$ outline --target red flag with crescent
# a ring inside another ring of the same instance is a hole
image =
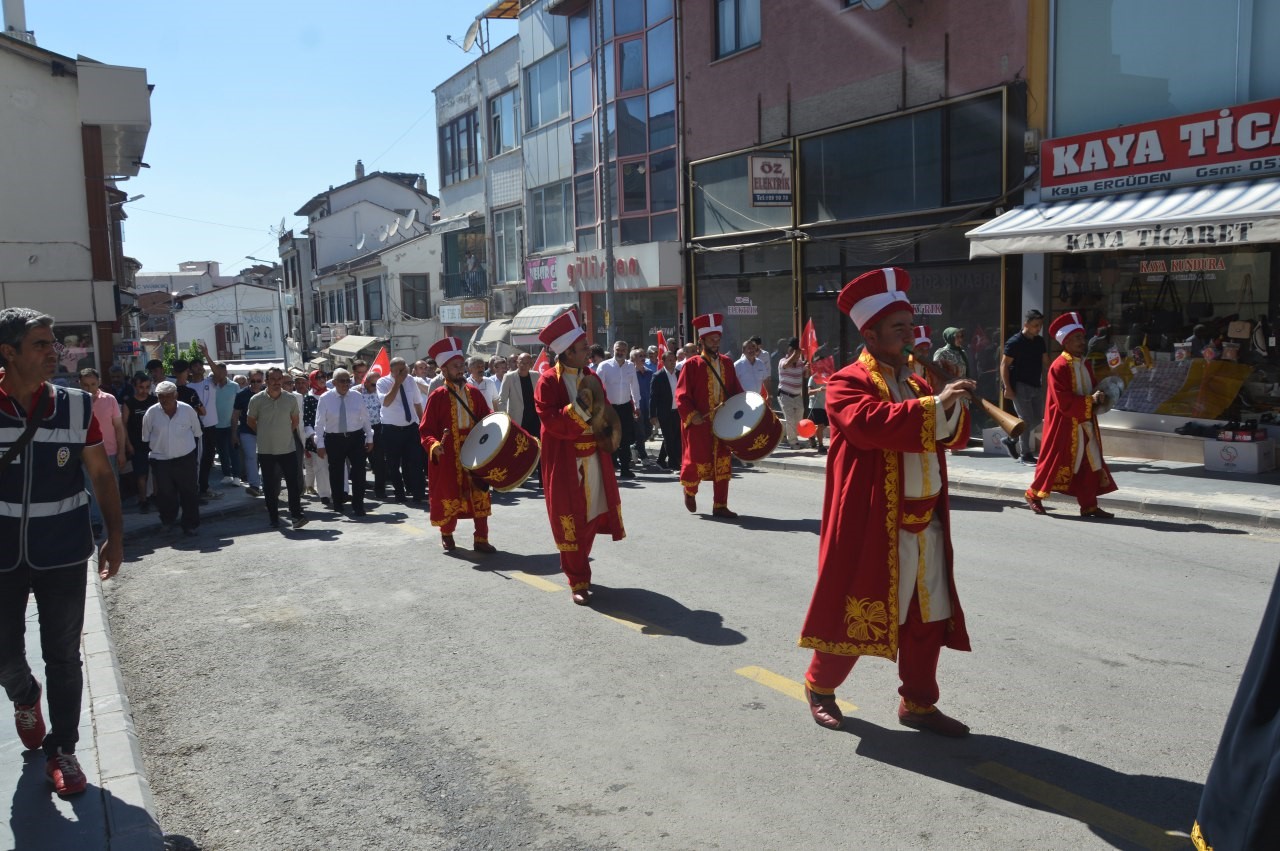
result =
[[[380,376],[390,376],[389,356],[385,345],[381,349],[370,368],[371,372],[377,371]]]
[[[535,362],[534,367],[535,371],[540,374],[550,367],[547,349],[544,347]]]
[[[665,337],[662,331],[658,330],[656,334],[657,340],[657,347],[658,363],[660,364],[668,349]]]

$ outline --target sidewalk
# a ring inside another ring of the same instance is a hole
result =
[[[1199,464],[1108,457],[1107,462],[1119,489],[1100,498],[1102,507],[1207,523],[1222,523],[1280,530],[1280,471],[1253,476],[1210,472]],[[1033,469],[1002,455],[985,454],[977,444],[947,458],[951,490],[1022,503],[1023,495],[1032,478]],[[809,448],[794,450],[780,449],[754,465],[758,468],[824,476],[826,457]],[[1057,494],[1044,501],[1050,512],[1075,511],[1072,497]]]
[[[90,561],[82,649],[85,683],[77,754],[90,786],[85,793],[65,801],[56,796],[45,776],[45,758],[39,751],[26,752],[12,731],[0,741],[0,759],[16,769],[0,773],[0,795],[11,801],[10,818],[0,825],[0,848],[24,851],[63,851],[71,847],[83,851],[161,851],[164,845],[111,633],[95,558]],[[242,487],[220,487],[215,483],[212,488],[223,496],[200,507],[202,520],[259,507],[261,501],[248,496]],[[26,613],[26,648],[28,661],[39,680],[44,680],[36,605],[31,598]],[[156,513],[140,514],[131,499],[123,512],[126,542],[140,534],[159,532],[161,527]]]

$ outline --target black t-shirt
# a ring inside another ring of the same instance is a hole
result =
[[[540,432],[540,423],[535,406],[534,397],[533,376],[531,372],[529,375],[519,377],[523,401],[523,418],[522,427],[536,434]]]
[[[188,404],[199,413],[202,403],[198,394],[194,388],[189,385],[178,385],[176,389],[176,397],[178,401]]]
[[[1002,352],[1013,360],[1010,366],[1010,378],[1015,388],[1019,384],[1040,388],[1043,369],[1043,359],[1047,352],[1047,346],[1043,336],[1027,337],[1020,331],[1009,337]]]
[[[136,449],[143,444],[141,433],[143,416],[148,408],[158,403],[158,397],[150,394],[145,400],[138,400],[135,395],[131,395],[122,402],[129,413],[125,424],[127,436]]]
[[[238,430],[238,434],[247,434],[252,435],[256,434],[254,430],[249,427],[247,420],[247,411],[249,402],[256,392],[252,387],[247,387],[237,392],[233,405],[234,410],[240,411]]]

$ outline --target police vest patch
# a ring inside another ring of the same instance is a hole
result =
[[[58,448],[56,459],[57,457],[57,464],[59,468],[64,467],[69,462],[71,453],[69,448],[65,446]]]

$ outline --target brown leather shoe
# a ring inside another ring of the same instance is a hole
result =
[[[457,548],[456,544],[453,537],[449,535],[442,535],[441,541],[443,550],[447,552],[454,552]]]
[[[1032,512],[1038,515],[1046,515],[1047,513],[1040,498],[1028,493],[1024,493],[1024,499]]]
[[[843,715],[837,703],[834,695],[822,695],[812,692],[806,684],[805,692],[814,721],[820,726],[829,729],[839,729],[843,721]]]
[[[899,723],[904,726],[919,730],[932,732],[946,737],[959,738],[968,736],[970,731],[969,727],[955,719],[951,718],[935,708],[931,712],[925,713],[912,712],[907,707],[905,701],[901,701],[898,711]]]
[[[722,518],[731,519],[737,518],[739,515],[726,507],[721,507],[713,509],[713,516]]]
[[[684,498],[684,504],[687,510],[691,513],[697,513],[696,496],[686,494]]]
[[[473,550],[478,553],[491,554],[498,552],[497,548],[485,541],[475,541],[473,545]]]
[[[1113,519],[1115,515],[1097,506],[1087,508],[1081,508],[1080,513],[1082,517],[1097,519]]]
[[[590,604],[593,595],[589,587],[572,591],[572,600],[574,604],[581,606],[586,606]]]

